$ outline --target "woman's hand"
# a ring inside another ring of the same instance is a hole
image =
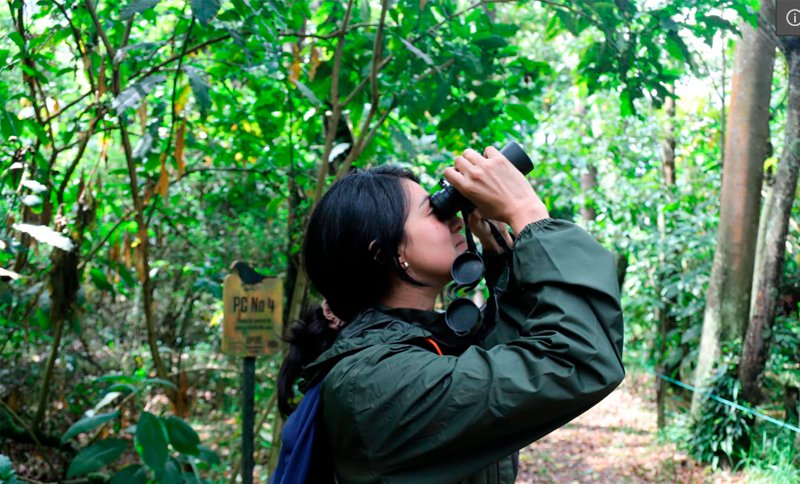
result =
[[[454,162],[454,167],[448,167],[444,172],[444,177],[462,194],[475,204],[484,218],[507,223],[515,233],[519,233],[528,224],[549,217],[548,211],[525,176],[504,156],[496,148],[488,147],[485,151],[486,158],[470,148],[465,150],[462,156],[457,157]]]
[[[508,231],[507,224],[503,222],[497,222],[483,218],[477,208],[469,214],[469,226],[472,232],[480,241],[484,251],[490,253],[501,253],[503,250],[497,242],[494,237],[489,226],[491,224],[498,228],[508,247],[512,247],[514,243]]]

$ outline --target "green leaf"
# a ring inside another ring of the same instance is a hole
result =
[[[157,474],[157,479],[160,484],[172,484],[181,483],[181,472],[180,467],[178,463],[174,458],[170,456],[166,463],[162,473]]]
[[[152,88],[166,80],[166,76],[162,75],[157,75],[148,77],[137,82],[120,93],[118,97],[113,100],[111,107],[119,114],[126,109],[136,106],[152,89]]]
[[[278,209],[285,199],[285,197],[277,197],[272,199],[267,206],[266,215],[269,220],[274,219],[277,214]]]
[[[312,91],[304,84],[298,80],[292,78],[292,81],[304,96],[314,105],[320,108],[322,104],[320,101]]]
[[[451,91],[451,83],[453,78],[452,74],[448,80],[442,80],[438,83],[436,91],[431,105],[429,111],[431,115],[436,115],[444,108]]]
[[[200,452],[199,459],[211,465],[220,465],[220,461],[218,456],[215,451],[212,450],[202,445],[198,447]]]
[[[630,115],[633,111],[633,107],[630,98],[630,94],[627,89],[622,92],[620,97],[621,107],[621,115],[624,117]]]
[[[26,127],[37,137],[42,144],[49,144],[50,142],[45,129],[34,119],[25,119],[23,122]]]
[[[123,8],[120,14],[120,18],[123,20],[127,20],[136,13],[140,13],[144,11],[152,8],[158,4],[162,0],[133,0],[130,4]]]
[[[93,282],[98,289],[105,291],[109,291],[115,293],[114,288],[109,282],[106,276],[101,269],[97,268],[92,268],[90,272],[90,276]]]
[[[107,413],[84,418],[73,424],[67,431],[62,438],[61,442],[62,444],[71,438],[81,433],[89,431],[121,415],[119,411],[115,411]]]
[[[30,235],[40,242],[56,247],[65,251],[71,251],[74,246],[72,241],[67,237],[55,231],[48,226],[27,224],[14,224],[13,228]]]
[[[12,484],[16,484],[18,482],[16,478],[16,471],[13,469],[11,460],[7,456],[0,454],[0,483]]]
[[[191,0],[192,8],[194,15],[204,27],[207,27],[216,15],[220,8],[219,0]]]
[[[139,140],[136,146],[133,151],[132,156],[135,160],[139,160],[147,158],[152,149],[154,140],[152,135],[147,131]]]
[[[163,385],[168,386],[176,390],[178,389],[176,385],[169,381],[157,378],[148,378],[144,380],[145,384],[149,383],[154,384],[159,384]]]
[[[126,46],[120,49],[116,52],[113,60],[114,64],[119,64],[126,56],[127,52],[132,50],[147,49],[161,46],[167,44],[164,42],[144,42]]]
[[[67,478],[71,478],[84,475],[97,470],[114,461],[127,449],[128,441],[121,439],[105,439],[85,449],[75,456],[71,463],[67,472]]]
[[[156,416],[148,412],[143,412],[137,424],[135,439],[136,449],[140,456],[147,466],[151,468],[157,475],[161,475],[164,470],[168,455],[168,442],[160,419]]]
[[[667,36],[666,41],[666,48],[669,54],[676,59],[680,61],[684,61],[684,55],[677,41],[671,36]]]
[[[409,42],[402,38],[400,40],[408,50],[418,57],[422,59],[427,65],[433,66],[434,63],[430,56],[426,54]]]
[[[186,66],[185,70],[189,78],[189,82],[195,97],[195,98],[200,106],[201,113],[204,117],[208,112],[212,105],[212,100],[209,91],[209,87],[201,77],[198,69],[190,66]]]
[[[4,110],[2,106],[0,106],[0,131],[5,139],[7,140],[13,136],[19,137],[24,127],[23,121],[22,121],[13,113]]]
[[[126,467],[116,473],[110,482],[110,484],[147,484],[148,482],[147,468],[140,464],[134,464]]]
[[[524,121],[532,124],[536,122],[535,117],[531,110],[527,106],[520,104],[510,104],[506,106],[506,112],[510,117],[516,121]]]
[[[472,41],[481,48],[488,50],[497,49],[508,45],[508,41],[503,37],[499,35],[493,35],[480,39]]]
[[[199,437],[195,431],[187,424],[182,420],[174,416],[170,416],[167,420],[164,421],[169,437],[170,443],[175,450],[183,454],[192,455],[196,456],[200,454],[200,449],[198,448],[200,441]]]
[[[13,32],[8,35],[8,36],[15,44],[18,47],[21,52],[24,52],[25,42],[22,36],[17,32]]]

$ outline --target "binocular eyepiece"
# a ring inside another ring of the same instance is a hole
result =
[[[440,220],[448,220],[460,211],[463,214],[469,213],[475,208],[474,204],[460,193],[448,182],[443,178],[439,180],[439,184],[442,188],[431,195],[430,202],[433,208],[434,212]],[[519,171],[526,175],[533,169],[533,165],[530,159],[523,149],[517,143],[512,141],[505,145],[500,151]]]

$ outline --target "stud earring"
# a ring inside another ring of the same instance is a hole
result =
[[[407,261],[404,261],[403,263],[405,271],[406,270],[409,268],[409,265]]]

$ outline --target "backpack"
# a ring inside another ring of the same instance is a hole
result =
[[[324,378],[305,393],[298,407],[289,417],[284,426],[282,434],[282,444],[277,467],[269,480],[269,484],[333,484],[337,482],[334,471],[332,456],[324,430],[320,408],[320,391]],[[423,338],[432,344],[437,354],[443,355],[439,347],[431,338]]]

